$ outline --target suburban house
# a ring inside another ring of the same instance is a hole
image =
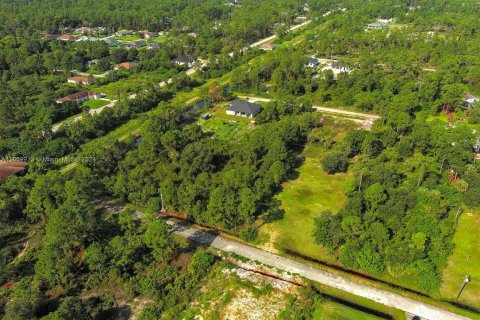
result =
[[[262,109],[262,108],[259,104],[251,103],[247,101],[241,100],[233,100],[229,105],[227,109],[226,114],[230,115],[246,117],[252,118],[258,114]]]
[[[319,61],[319,60],[313,57],[308,57],[307,62],[307,66],[312,68],[318,66],[320,62]]]
[[[81,36],[75,41],[79,42],[86,41],[90,41],[95,42],[93,41],[98,41],[98,38],[94,37],[86,36]]]
[[[145,41],[143,40],[133,40],[135,41],[129,41],[122,46],[128,49],[137,48],[143,47],[147,45]]]
[[[154,42],[149,44],[148,45],[148,49],[160,49],[162,45],[160,43]]]
[[[466,93],[464,97],[464,105],[467,107],[472,107],[474,103],[479,102],[480,100],[480,98],[477,97],[469,93]]]
[[[369,25],[368,23],[366,27],[367,29],[368,30],[378,30],[383,28],[383,25],[379,23],[369,23]]]
[[[136,64],[131,62],[123,62],[125,63],[121,63],[114,66],[114,70],[124,69],[129,70],[134,69],[136,66]]]
[[[273,44],[262,44],[260,47],[260,49],[267,51],[271,51],[276,49],[277,47],[277,45]]]
[[[103,40],[109,47],[118,46],[120,43],[120,41],[113,39],[105,39]]]
[[[158,35],[157,33],[148,31],[149,30],[141,30],[143,31],[139,31],[138,33],[141,37],[145,39],[149,39],[157,37]]]
[[[71,35],[66,34],[62,35],[56,38],[59,40],[64,41],[75,41],[77,38],[76,37],[72,35]]]
[[[474,144],[474,149],[475,153],[476,153],[480,154],[480,138],[479,136],[475,145]]]
[[[341,63],[330,62],[323,66],[321,71],[330,70],[333,72],[334,76],[336,76],[343,73],[350,73],[354,70],[350,68],[341,64]]]
[[[94,30],[93,28],[85,27],[82,27],[78,28],[74,31],[76,32],[83,35],[92,35],[94,34]]]
[[[76,76],[69,78],[67,81],[68,83],[72,83],[78,85],[89,85],[94,83],[93,79],[88,77]]]
[[[389,19],[378,19],[377,22],[383,25],[387,25],[391,23],[394,20],[391,18]]]
[[[173,60],[173,64],[176,66],[187,65],[190,69],[194,64],[196,60],[197,60],[195,56],[185,55],[181,55],[179,56]]]
[[[57,100],[56,99],[56,103],[61,104],[65,102],[69,102],[73,101],[78,103],[82,103],[85,101],[90,100],[97,99],[101,98],[102,95],[91,91],[82,91],[74,94],[68,95]]]
[[[133,31],[132,30],[128,30],[122,29],[123,30],[119,30],[114,34],[117,36],[123,36],[132,35],[133,33]]]

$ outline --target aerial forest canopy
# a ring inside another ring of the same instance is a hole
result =
[[[288,212],[297,211],[294,217],[309,226],[303,236],[315,257],[360,274],[441,299],[454,300],[443,293],[444,271],[455,248],[454,237],[458,230],[459,217],[467,211],[477,216],[480,209],[480,49],[480,7],[476,1],[444,0],[393,1],[246,0],[68,1],[49,0],[17,1],[0,0],[0,165],[7,159],[27,160],[16,175],[0,167],[0,317],[7,319],[108,319],[117,315],[121,305],[142,300],[138,319],[193,319],[192,305],[198,305],[199,292],[223,264],[211,250],[197,248],[172,235],[171,227],[158,217],[161,212],[224,231],[254,245],[272,244],[276,251],[288,255],[290,250],[275,242],[283,230],[271,227],[286,224]],[[311,218],[284,197],[288,183],[303,184],[303,169],[313,157],[312,169],[326,179],[346,181],[333,191],[324,186],[295,192],[292,203],[312,203],[309,198],[325,191],[342,195],[334,210],[314,203]],[[249,95],[259,114],[229,113],[233,99],[246,100]],[[315,311],[304,306],[302,312],[292,307],[282,319],[313,319]],[[480,307],[474,300],[464,303],[473,310]],[[307,302],[315,306],[313,293]]]

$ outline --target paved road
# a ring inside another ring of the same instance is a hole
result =
[[[57,132],[63,125],[76,122],[81,120],[83,119],[83,115],[81,114],[69,120],[54,124],[52,127],[52,132]],[[106,108],[110,108],[114,106],[117,101],[118,100],[111,100],[107,105],[97,108],[90,109],[88,112],[92,116],[101,112]]]
[[[348,279],[307,265],[299,262],[251,247],[223,237],[214,235],[193,227],[192,225],[183,222],[179,223],[170,221],[166,222],[173,226],[174,233],[186,238],[197,242],[201,244],[211,246],[222,251],[234,253],[254,261],[258,261],[262,263],[291,273],[295,273],[313,281],[365,298],[372,300],[390,307],[402,310],[429,320],[467,320],[469,318],[455,314],[449,311],[393,293],[379,289],[356,283]]]

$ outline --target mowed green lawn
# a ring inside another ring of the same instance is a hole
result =
[[[319,216],[326,210],[330,210],[335,213],[344,205],[346,198],[342,191],[344,183],[352,177],[349,173],[329,175],[324,172],[320,163],[323,153],[320,148],[308,145],[304,151],[305,161],[301,167],[297,169],[299,177],[283,184],[283,190],[276,198],[281,201],[281,206],[285,211],[284,219],[262,226],[260,230],[261,239],[269,238],[269,243],[263,245],[271,248],[272,245],[277,250],[288,249],[307,256],[325,261],[333,262],[333,258],[320,246],[314,243],[314,239],[312,235],[314,228],[314,219]]]
[[[328,319],[343,320],[377,320],[384,319],[361,311],[342,304],[328,300],[322,303],[321,303],[320,307],[316,309],[313,315],[313,319],[324,320]]]
[[[455,247],[452,254],[449,259],[447,266],[444,270],[442,282],[441,293],[445,299],[454,300],[466,275],[470,275],[472,280],[465,288],[459,300],[459,303],[471,305],[480,310],[480,241],[477,233],[480,229],[480,212],[465,211],[460,217],[454,238]]]
[[[104,106],[110,103],[110,102],[106,100],[102,100],[98,99],[100,100],[89,100],[84,102],[82,106],[85,107],[87,107],[91,109],[99,108]]]

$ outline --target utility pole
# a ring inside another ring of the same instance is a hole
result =
[[[167,212],[166,211],[164,205],[163,197],[163,193],[161,191],[161,213]]]
[[[463,283],[462,286],[459,291],[456,298],[456,300],[457,302],[459,298],[466,285],[470,282],[471,282],[471,278],[470,275],[466,275]]]

